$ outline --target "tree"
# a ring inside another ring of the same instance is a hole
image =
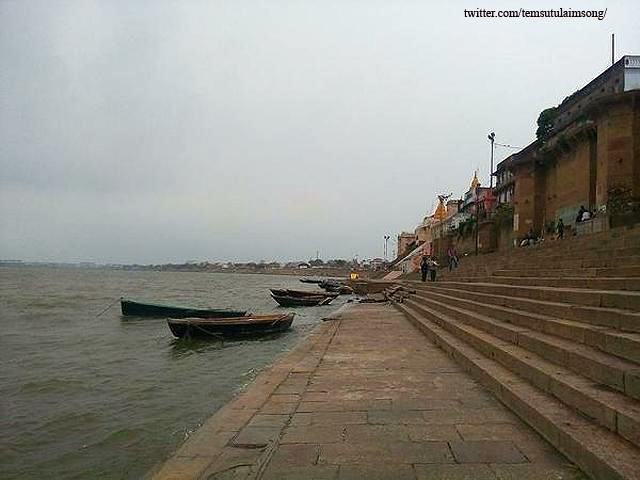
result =
[[[536,132],[537,139],[542,139],[548,137],[552,131],[554,122],[557,115],[557,107],[552,107],[546,109],[541,112],[538,118],[537,122],[538,128]]]
[[[340,259],[333,259],[335,260],[330,260],[328,263],[330,266],[340,268],[345,267],[347,264],[346,260]]]

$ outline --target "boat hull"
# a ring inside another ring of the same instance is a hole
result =
[[[281,295],[277,295],[272,293],[272,297],[276,302],[282,306],[287,307],[317,306],[322,305],[326,305],[330,303],[336,296],[324,296],[302,297],[294,297]]]
[[[239,311],[216,309],[203,309],[152,304],[144,303],[121,299],[121,305],[122,315],[127,316],[139,316],[163,318],[171,317],[172,318],[217,318],[244,317],[247,311]]]
[[[181,319],[167,319],[168,325],[173,335],[179,338],[204,337],[214,337],[221,338],[254,336],[282,332],[290,328],[294,318],[294,314],[290,314],[275,316],[262,316],[238,318],[210,319],[189,318]]]
[[[282,296],[292,297],[297,298],[305,298],[322,297],[337,296],[337,293],[330,293],[323,291],[308,291],[304,290],[284,289],[270,289],[270,291],[273,295]]]

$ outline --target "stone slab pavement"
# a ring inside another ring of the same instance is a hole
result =
[[[580,471],[462,370],[455,362],[426,338],[399,312],[386,304],[356,304],[321,325],[302,344],[261,373],[249,388],[209,419],[169,460],[147,476],[155,480],[290,479],[497,480],[577,480],[586,478]]]

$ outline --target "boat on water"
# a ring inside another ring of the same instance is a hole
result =
[[[282,306],[287,307],[312,306],[327,305],[338,296],[337,295],[327,294],[316,294],[304,296],[295,296],[276,294],[272,292],[271,295],[274,300]]]
[[[195,317],[202,318],[215,318],[246,317],[247,311],[241,311],[217,309],[207,309],[188,307],[164,305],[138,302],[121,298],[120,301],[121,305],[122,315],[127,316],[140,316],[165,318],[169,317],[174,318],[191,318]]]
[[[303,283],[318,284],[324,281],[322,279],[306,278],[303,277],[298,280]]]
[[[243,317],[221,318],[182,318],[178,319],[170,318],[166,320],[173,335],[179,338],[200,337],[238,337],[251,336],[281,332],[290,328],[294,318],[294,313],[271,315],[250,315]]]

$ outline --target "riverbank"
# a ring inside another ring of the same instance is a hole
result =
[[[147,476],[154,480],[212,478],[285,479],[332,478],[447,479],[583,478],[579,471],[461,369],[457,364],[419,332],[402,314],[385,304],[351,305],[336,313],[333,320],[324,322],[298,347],[264,370],[247,389],[215,414],[166,462]]]

